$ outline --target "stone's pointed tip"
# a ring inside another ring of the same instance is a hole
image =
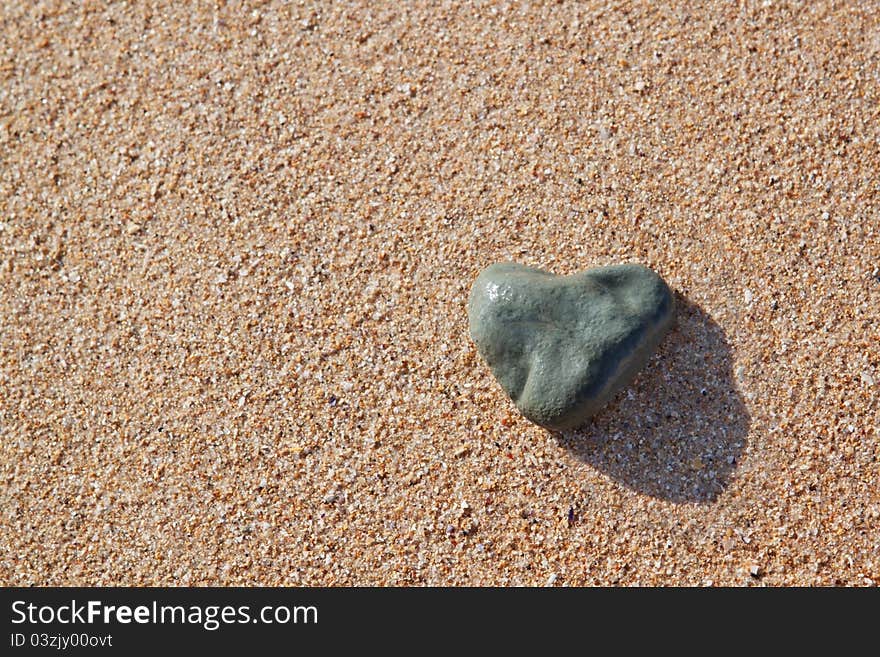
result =
[[[645,266],[633,263],[594,268],[569,276],[556,276],[542,270],[513,263],[499,263],[488,266],[478,277],[469,295],[468,314],[471,336],[498,381],[523,414],[533,422],[554,430],[570,429],[582,424],[598,411],[616,391],[630,382],[648,359],[672,324],[675,305],[672,292],[660,276]]]

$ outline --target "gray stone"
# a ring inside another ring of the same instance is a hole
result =
[[[468,306],[470,334],[482,356],[503,388],[526,417],[537,424],[557,430],[574,428],[589,419],[622,387],[628,384],[647,361],[671,325],[674,317],[674,299],[668,286],[655,272],[641,265],[627,264],[595,268],[568,276],[556,276],[542,270],[512,263],[490,265],[478,277],[471,291]]]

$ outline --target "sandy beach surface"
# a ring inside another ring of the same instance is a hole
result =
[[[880,18],[876,2],[441,2],[6,2],[0,8],[0,580],[5,585],[877,585],[880,580]],[[480,358],[468,335],[466,305],[470,285],[485,266],[506,259],[564,274],[610,263],[639,262],[658,271],[676,292],[678,324],[636,380],[583,430],[554,435],[522,419]]]

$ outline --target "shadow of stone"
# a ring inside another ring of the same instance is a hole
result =
[[[560,443],[582,460],[635,491],[677,503],[712,503],[729,483],[745,445],[750,424],[750,416],[735,383],[731,353],[723,329],[698,306],[676,293],[677,317],[675,325],[635,381],[616,396],[605,409],[584,426],[572,431],[555,434]]]

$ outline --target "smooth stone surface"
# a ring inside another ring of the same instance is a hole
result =
[[[568,276],[557,276],[539,269],[511,263],[489,265],[478,277],[471,291],[468,306],[470,334],[496,378],[524,416],[537,424],[556,430],[575,428],[590,418],[622,387],[629,383],[646,362],[670,327],[674,316],[674,298],[669,288],[659,275],[642,265],[628,264],[595,268]]]

